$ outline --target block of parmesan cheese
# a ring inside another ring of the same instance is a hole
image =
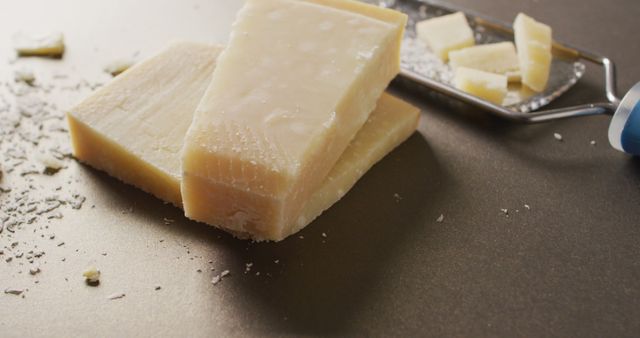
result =
[[[479,45],[449,52],[449,58],[450,64],[454,70],[460,67],[464,67],[495,73],[506,75],[517,73],[519,69],[519,62],[515,47],[512,42],[500,42],[496,43]]]
[[[179,152],[167,151],[157,154],[159,144],[163,144],[173,150],[181,148],[195,109],[205,88],[210,83],[210,76],[201,76],[201,72],[211,74],[215,65],[215,59],[222,48],[192,43],[180,43],[172,46],[165,51],[131,69],[94,94],[67,114],[75,157],[82,161],[146,191],[165,201],[181,207],[180,185],[181,173]],[[369,118],[300,213],[300,217],[309,223],[341,198],[369,168],[414,132],[419,115],[418,109],[384,92]],[[182,93],[175,86],[189,84],[196,88],[193,95]],[[141,131],[155,129],[163,132],[144,135]],[[195,71],[183,73],[186,64]],[[169,109],[161,108],[175,102],[180,102]],[[115,108],[124,102],[124,109]],[[142,104],[154,100],[152,105]],[[302,226],[297,226],[292,232],[299,230]]]
[[[391,95],[383,93],[370,117],[354,138],[320,186],[314,191],[297,216],[299,221],[278,236],[274,236],[267,238],[257,236],[253,233],[235,231],[227,228],[221,228],[241,238],[248,238],[256,240],[268,240],[279,241],[293,234],[302,229],[343,197],[371,167],[409,137],[415,131],[419,117],[419,109]],[[226,196],[206,189],[197,189],[197,195],[193,196],[198,208],[205,208],[215,202],[224,200]],[[206,181],[196,178],[196,182],[208,186]]]
[[[507,76],[498,74],[486,72],[480,70],[462,67],[458,67],[455,73],[454,80],[455,87],[470,94],[474,95],[499,105],[501,105],[507,93],[508,85]]]
[[[211,83],[197,109],[185,140],[182,160],[183,178],[181,188],[186,217],[224,228],[235,233],[244,233],[257,240],[280,239],[306,221],[299,215],[311,195],[319,186],[373,110],[378,99],[390,81],[399,71],[399,52],[406,16],[396,11],[347,0],[248,0],[238,14],[227,48],[221,53]]]
[[[182,147],[182,141],[191,122],[193,114],[210,81],[221,47],[184,42],[175,44],[159,54],[133,67],[110,82],[67,113],[74,154],[78,159],[177,206],[182,205],[179,185],[180,169],[179,153]]]
[[[463,12],[457,12],[452,14],[442,16],[422,21],[416,24],[416,30],[418,38],[425,42],[438,57],[443,61],[447,61],[449,57],[449,52],[467,47],[473,46],[475,43],[474,35]]]
[[[550,72],[552,57],[551,51],[552,43],[552,31],[550,27],[533,19],[520,12],[516,18],[514,24],[514,32],[521,73],[521,82],[533,90],[539,92],[544,90],[547,84]]]

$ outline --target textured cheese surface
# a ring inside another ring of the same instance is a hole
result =
[[[422,21],[416,24],[416,31],[419,39],[425,42],[438,57],[444,61],[447,61],[449,57],[449,52],[467,47],[473,46],[475,43],[474,37],[465,15],[461,12],[450,14]]]
[[[499,105],[501,105],[507,93],[507,88],[508,82],[506,76],[463,67],[456,68],[454,79],[455,87],[470,94],[474,95]]]
[[[317,188],[367,119],[384,89],[399,70],[399,47],[406,16],[390,10],[348,1],[248,0],[236,19],[228,46],[220,56],[212,81],[196,112],[184,144],[182,194],[186,217],[242,233],[247,233],[257,239],[277,239],[300,220],[298,215],[312,192]],[[211,203],[203,204],[202,196],[212,197]]]
[[[182,141],[192,120],[193,113],[209,82],[215,66],[216,59],[222,48],[194,43],[176,43],[158,55],[131,68],[68,112],[74,154],[78,159],[121,179],[176,205],[181,205],[179,186],[180,166],[179,152],[182,146]]]
[[[515,39],[521,71],[521,82],[533,90],[539,92],[544,90],[547,84],[550,72],[550,68],[552,59],[551,49],[552,43],[552,30],[548,25],[538,22],[524,14],[520,13],[516,18],[514,24],[514,29]]]
[[[454,70],[461,67],[471,68],[488,72],[502,74],[506,75],[515,72],[519,71],[519,62],[515,47],[512,42],[502,42],[498,43],[479,45],[449,52],[449,61]]]
[[[55,32],[47,34],[29,34],[25,32],[19,32],[13,35],[13,46],[18,54],[28,56],[49,56],[60,57],[64,52],[65,48],[63,34],[59,32]]]

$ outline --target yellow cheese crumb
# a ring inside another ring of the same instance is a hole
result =
[[[30,34],[23,32],[19,32],[13,35],[13,46],[17,53],[22,56],[42,56],[61,57],[65,50],[63,34],[59,32],[55,32],[47,34]]]
[[[90,283],[98,283],[100,279],[100,271],[94,266],[89,266],[83,273],[83,277],[85,277],[86,281]]]

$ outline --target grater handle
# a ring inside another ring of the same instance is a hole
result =
[[[611,122],[609,129],[609,140],[612,146],[616,149],[636,156],[640,156],[640,81],[634,85],[624,97],[617,109]]]

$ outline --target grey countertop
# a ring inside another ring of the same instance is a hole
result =
[[[52,194],[72,202],[80,196],[87,198],[77,211],[69,201],[55,210],[57,218],[42,217],[11,232],[0,232],[0,289],[24,289],[24,297],[0,293],[0,336],[183,336],[328,335],[382,336],[639,336],[640,325],[640,160],[612,150],[606,139],[609,117],[591,117],[534,125],[516,125],[432,93],[398,83],[391,90],[423,109],[419,131],[371,170],[340,202],[299,234],[279,243],[253,243],[237,240],[217,230],[186,220],[178,209],[67,158],[66,167],[55,175],[20,175],[19,171],[4,174],[0,186],[13,192],[0,193],[0,215],[9,215],[9,196],[28,189],[40,206]],[[13,82],[13,70],[24,66],[35,70],[39,88],[26,89],[29,95],[49,102],[50,114],[56,115],[88,93],[90,86],[108,81],[102,66],[115,58],[146,58],[175,38],[223,43],[240,1],[61,1],[27,0],[0,3],[0,90],[9,107],[19,107],[21,100],[9,91],[20,87]],[[519,10],[553,26],[555,38],[611,57],[619,67],[619,90],[624,92],[640,79],[640,44],[636,33],[640,4],[636,0],[599,1],[591,0],[457,0],[453,2],[509,23]],[[62,60],[10,59],[10,36],[15,30],[63,30],[69,46]],[[552,105],[559,106],[603,99],[599,69],[590,67],[582,81]],[[90,264],[103,271],[99,287],[86,286],[80,273]],[[29,251],[46,253],[33,261],[42,272],[30,275]],[[6,151],[13,146],[4,139],[0,169],[10,166]],[[61,148],[67,147],[65,132],[50,137]],[[226,269],[231,274],[214,286],[210,280]],[[107,295],[125,293],[123,299],[107,300]],[[553,133],[563,134],[563,143],[554,139]],[[33,146],[25,145],[29,162]],[[4,261],[21,250],[23,256]]]

